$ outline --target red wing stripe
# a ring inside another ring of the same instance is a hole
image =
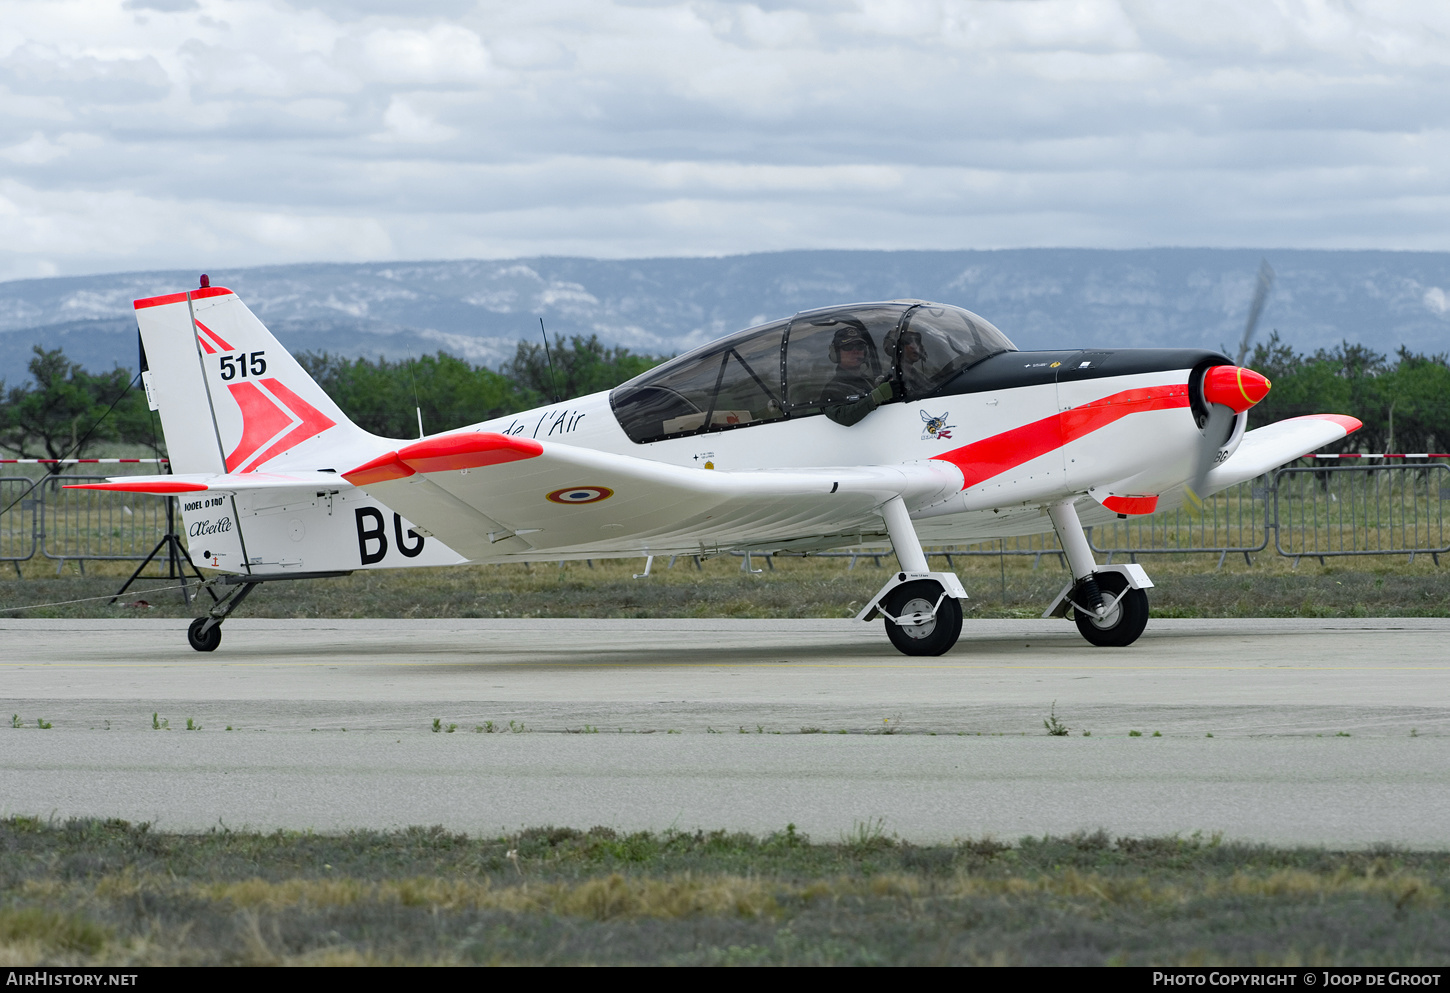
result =
[[[235,350],[233,346],[228,343],[215,332],[204,324],[198,320],[195,322],[198,328],[212,339],[221,350],[226,351],[231,351]]]
[[[1062,447],[1133,413],[1189,406],[1187,385],[1173,385],[1124,391],[941,454],[934,457],[952,463],[962,471],[965,489]]]
[[[543,453],[543,445],[533,439],[524,439],[492,432],[462,432],[415,442],[399,450],[397,454],[399,461],[416,471],[425,473],[490,466],[537,457]]]
[[[277,455],[330,428],[336,423],[286,387],[276,377],[260,381],[301,421],[296,427],[264,452],[243,471],[250,472]]]
[[[226,457],[226,468],[229,473],[235,471],[245,462],[265,443],[291,424],[291,419],[277,405],[252,383],[231,383],[228,388],[241,411],[243,420],[243,430],[242,437],[234,451]]]

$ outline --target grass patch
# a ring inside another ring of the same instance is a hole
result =
[[[881,820],[863,821],[836,842],[814,842],[792,827],[766,836],[712,832],[618,833],[609,829],[539,828],[500,838],[474,838],[436,828],[323,835],[298,832],[166,834],[118,821],[12,819],[0,821],[0,960],[17,964],[985,964],[1219,964],[1410,965],[1443,963],[1450,951],[1450,854],[1378,850],[1347,852],[1229,844],[1216,837],[1112,838],[1103,832],[1002,842],[977,838],[936,846],[907,845],[884,831]]]

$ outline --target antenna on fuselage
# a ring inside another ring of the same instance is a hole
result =
[[[547,335],[542,316],[539,320],[544,343],[550,376],[551,387],[553,394],[553,402],[558,403],[562,400],[558,392],[558,388],[551,356],[547,339]]]
[[[415,400],[415,410],[417,418],[419,437],[420,440],[425,436],[421,411],[421,406],[418,393],[415,370],[415,362],[409,348],[409,368]]]

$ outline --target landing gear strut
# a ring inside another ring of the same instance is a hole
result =
[[[1079,631],[1088,642],[1098,647],[1125,647],[1135,642],[1145,629],[1149,616],[1149,605],[1145,590],[1154,586],[1140,565],[1097,566],[1071,500],[1050,507],[1049,513],[1075,579],[1056,598],[1042,617],[1065,617],[1070,610]]]
[[[233,581],[234,589],[218,600],[209,611],[207,616],[195,618],[188,627],[187,635],[190,646],[197,652],[213,652],[220,644],[222,635],[221,624],[250,594],[258,584],[254,582],[247,582],[244,577],[226,576],[221,582]]]
[[[271,581],[328,578],[350,575],[350,571],[301,573],[281,575],[225,575],[213,581],[235,589],[218,599],[206,616],[195,618],[188,627],[187,637],[191,647],[198,652],[212,652],[219,646],[221,639],[221,625],[245,600],[260,583]]]
[[[889,639],[901,653],[914,656],[937,656],[949,651],[959,638],[962,625],[961,600],[968,598],[956,574],[931,572],[902,499],[898,496],[887,502],[881,511],[902,569],[880,590],[857,616],[858,620],[868,621],[880,616],[885,619]]]

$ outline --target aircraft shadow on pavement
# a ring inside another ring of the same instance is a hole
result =
[[[425,643],[369,640],[259,647],[233,643],[225,661],[254,663],[266,660],[320,660],[358,663],[381,674],[394,672],[400,665],[412,671],[439,669],[454,673],[470,668],[491,673],[604,667],[634,669],[716,666],[759,666],[805,664],[878,664],[889,668],[951,666],[994,657],[1047,653],[1085,660],[1105,660],[1107,653],[1082,644],[1072,631],[1030,635],[1031,639],[1000,636],[962,639],[953,650],[939,657],[902,658],[875,640],[859,637],[826,639],[776,644],[720,646],[658,643],[657,639],[642,639],[644,644],[593,646],[564,643],[553,647],[501,646],[462,637],[429,639]]]

